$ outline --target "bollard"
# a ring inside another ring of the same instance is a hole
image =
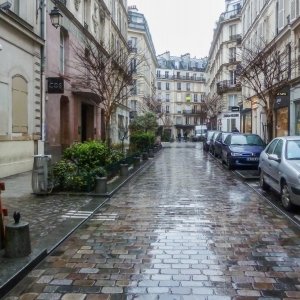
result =
[[[20,213],[15,211],[14,215],[15,223],[7,224],[5,227],[5,256],[11,258],[23,257],[31,254],[31,246],[30,239],[29,226],[28,222],[19,221],[20,217]]]
[[[140,166],[140,157],[134,157],[134,168],[139,168]]]
[[[95,193],[98,194],[103,194],[107,193],[107,177],[98,177],[96,178]]]
[[[150,148],[149,151],[149,158],[153,158],[154,156],[153,148]]]
[[[143,158],[141,159],[145,160],[148,160],[148,153],[147,152],[143,152]]]
[[[128,176],[128,164],[121,164],[120,167],[120,176]]]

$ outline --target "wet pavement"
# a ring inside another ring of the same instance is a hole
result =
[[[184,145],[176,143],[163,150],[150,165],[123,187],[86,222],[55,250],[12,291],[5,299],[15,300],[46,299],[147,299],[200,299],[215,300],[300,299],[300,230],[270,205],[250,187],[244,182],[236,177],[209,155],[203,152],[200,143],[188,143]]]

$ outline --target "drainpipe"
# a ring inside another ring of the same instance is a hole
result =
[[[46,60],[45,62],[46,54],[46,45],[42,45],[41,48],[41,138],[43,145],[42,149],[39,149],[41,153],[38,154],[44,154],[45,150],[46,132],[46,124],[45,119],[46,121],[45,113],[46,91],[45,86],[46,88]],[[46,42],[46,20],[45,20],[47,5],[47,0],[43,0],[45,1],[40,1],[41,19],[40,18],[41,25],[41,36]]]

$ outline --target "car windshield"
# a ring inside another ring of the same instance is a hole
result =
[[[300,160],[300,140],[296,140],[292,141],[288,141],[287,143],[286,154],[286,158],[290,160]]]
[[[196,134],[205,134],[207,131],[207,129],[197,129],[196,132]]]
[[[214,132],[215,131],[208,131],[207,133],[207,137],[210,138],[213,136]]]
[[[265,144],[261,138],[257,135],[232,135],[231,141],[231,145],[249,145],[264,146]]]

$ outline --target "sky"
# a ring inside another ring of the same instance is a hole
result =
[[[225,11],[225,0],[128,0],[128,5],[136,5],[139,12],[144,14],[147,20],[150,31],[157,55],[161,54],[168,50],[172,56],[179,56],[186,53],[190,53],[192,57],[202,58],[208,55],[213,36],[213,30],[215,27],[215,22],[219,19],[219,15]]]

